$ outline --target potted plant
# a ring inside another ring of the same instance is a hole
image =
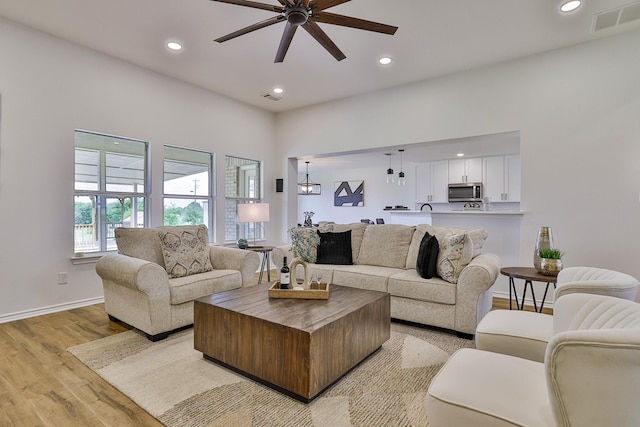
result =
[[[557,275],[562,269],[562,257],[564,254],[563,252],[557,249],[542,249],[539,251],[540,261],[540,267],[538,270],[541,274],[550,276]]]

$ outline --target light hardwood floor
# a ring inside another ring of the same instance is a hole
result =
[[[68,347],[91,341],[128,330],[121,325],[108,320],[103,303],[67,311],[6,323],[0,325],[0,426],[144,426],[161,426],[161,424],[66,351]],[[508,300],[494,299],[494,308],[508,308]]]

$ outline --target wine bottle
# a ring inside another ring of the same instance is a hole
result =
[[[280,288],[283,289],[287,289],[289,288],[290,280],[290,270],[288,266],[287,259],[286,255],[284,258],[283,266],[280,271],[280,283]]]

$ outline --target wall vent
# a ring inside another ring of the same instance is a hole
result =
[[[594,16],[593,32],[596,32],[631,22],[640,20],[640,2],[636,2],[616,9],[599,13]]]
[[[261,97],[274,101],[278,101],[282,99],[282,98],[269,93],[264,93],[266,94],[262,94]]]

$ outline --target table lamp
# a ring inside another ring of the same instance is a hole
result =
[[[238,216],[238,222],[245,223],[254,223],[253,237],[254,243],[250,248],[258,248],[263,246],[256,246],[256,222],[268,222],[270,218],[269,215],[269,203],[246,203],[246,204],[237,204]]]

